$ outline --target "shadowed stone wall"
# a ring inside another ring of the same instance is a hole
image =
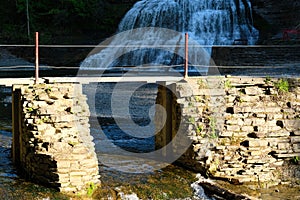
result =
[[[176,94],[169,95],[173,102],[171,108],[165,105],[166,89],[160,85],[157,99],[157,103],[167,108],[167,113],[171,114],[172,123],[167,123],[160,133],[156,135],[157,148],[164,146],[176,133],[175,125],[181,123],[185,130],[186,136],[190,138],[192,143],[188,151],[177,161],[188,167],[199,171],[211,177],[229,180],[234,183],[252,182],[257,183],[276,184],[288,181],[296,181],[300,179],[299,167],[300,147],[300,79],[296,78],[280,79],[274,78],[224,77],[200,77],[185,79],[185,82],[174,83],[170,86]],[[173,146],[173,152],[178,147]]]
[[[79,193],[86,192],[89,187],[94,186],[100,183],[98,172],[98,162],[94,147],[93,138],[90,134],[89,129],[89,109],[86,100],[86,96],[82,94],[82,89],[80,84],[57,83],[55,84],[19,85],[13,85],[13,159],[16,166],[21,174],[32,181],[56,188],[63,192],[68,192]]]

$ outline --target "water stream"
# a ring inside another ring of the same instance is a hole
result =
[[[183,64],[184,58],[184,33],[188,33],[190,40],[190,46],[189,63],[202,73],[207,72],[206,68],[200,67],[209,65],[212,45],[231,45],[236,40],[244,39],[248,45],[255,44],[258,38],[258,32],[253,26],[251,4],[249,0],[229,0],[227,1],[219,0],[143,0],[137,2],[127,13],[119,25],[118,34],[107,40],[102,43],[107,48],[92,51],[89,57],[82,62],[81,67],[85,69],[102,68],[109,68],[115,66],[142,66],[147,64],[158,65],[170,65],[175,68]],[[199,45],[207,45],[204,47],[199,47]]]

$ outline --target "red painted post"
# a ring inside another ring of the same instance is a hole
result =
[[[188,33],[185,33],[185,57],[184,72],[184,77],[187,78],[188,76]]]
[[[36,32],[35,37],[36,41],[35,39],[35,84],[38,84],[39,74],[39,47],[38,49],[39,44],[39,40],[38,36],[39,36],[38,32]]]

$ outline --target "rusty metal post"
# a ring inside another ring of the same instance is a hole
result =
[[[188,33],[185,33],[185,57],[184,72],[184,77],[187,78],[188,76]]]
[[[35,34],[35,40],[36,38],[35,43],[35,79],[34,83],[37,84],[38,84],[39,74],[39,47],[38,49],[39,43],[39,35],[37,31]]]

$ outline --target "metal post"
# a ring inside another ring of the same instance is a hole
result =
[[[184,72],[184,77],[187,78],[188,76],[188,33],[185,33],[185,57]]]
[[[38,47],[39,39],[38,37],[39,35],[37,31],[35,34],[35,40],[36,38],[35,43],[35,84],[38,84],[39,74],[39,51]]]

